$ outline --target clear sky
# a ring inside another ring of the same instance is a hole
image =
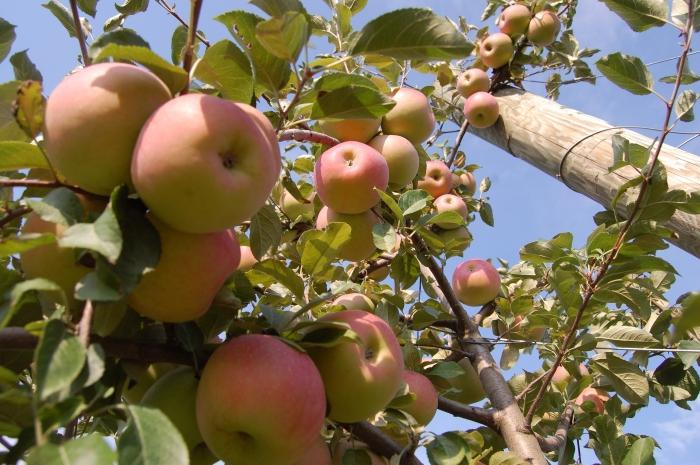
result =
[[[473,136],[467,136],[463,144],[470,163],[482,165],[476,177],[490,176],[493,186],[488,194],[495,211],[495,228],[490,228],[477,220],[471,228],[476,240],[467,252],[468,257],[501,258],[516,263],[520,246],[535,240],[547,239],[560,232],[574,232],[575,244],[581,245],[595,226],[591,218],[601,207],[534,168]],[[25,49],[43,74],[46,94],[75,66],[79,50],[77,44],[38,0],[3,1],[0,16],[17,26],[17,37],[12,53]],[[633,32],[598,0],[581,0],[573,29],[582,47],[601,49],[600,56],[617,51],[639,56],[645,63],[672,57],[681,53],[675,28],[654,29],[641,34]],[[660,127],[664,110],[656,98],[635,96],[617,88],[601,77],[596,86],[583,83],[562,88],[560,103],[606,120],[615,125],[634,125]],[[653,405],[628,423],[627,431],[653,435],[664,449],[656,452],[658,465],[697,464],[696,452],[700,450],[700,415],[697,411],[687,412],[672,406],[659,406],[652,400]],[[355,27],[382,13],[398,8],[412,6],[428,6],[441,14],[453,17],[460,15],[477,24],[486,0],[369,0],[368,7],[353,20]],[[161,56],[170,57],[170,37],[177,23],[152,1],[148,11],[128,19],[126,25],[137,30]],[[700,270],[697,259],[673,246],[660,254],[674,265],[681,275],[669,296],[672,301],[683,292],[700,289]],[[211,41],[229,38],[225,28],[210,19],[215,15],[237,8],[255,10],[242,1],[205,0],[200,27]],[[429,429],[436,432],[475,427],[468,422],[439,415]],[[98,19],[92,22],[95,36],[99,35],[105,18],[114,14],[112,2],[103,0],[98,5]],[[672,62],[650,67],[656,79],[674,72]],[[311,12],[325,15],[329,10],[321,0],[303,1]],[[7,60],[0,65],[0,83],[12,79],[11,66]],[[687,151],[700,154],[700,138],[683,147]],[[178,11],[186,18],[189,1],[179,0]],[[536,83],[525,83],[528,90],[542,94],[543,86]],[[408,81],[423,84],[429,83],[426,77],[412,75]],[[698,130],[697,122],[680,126],[681,130]],[[669,142],[677,145],[688,136],[671,136]],[[665,94],[670,93],[670,86],[658,84],[658,90]],[[590,464],[596,462],[592,454],[586,454],[583,463]],[[535,363],[530,359],[525,367],[532,369]],[[691,69],[699,59],[690,57]],[[454,259],[447,271],[456,264]]]

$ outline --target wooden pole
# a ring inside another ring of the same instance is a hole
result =
[[[613,164],[612,136],[617,134],[634,143],[649,147],[655,142],[650,138],[627,129],[614,127],[602,120],[566,107],[548,99],[514,88],[507,88],[497,92],[501,116],[497,124],[487,129],[468,128],[470,132],[557,178],[570,188],[609,208],[620,186],[639,174],[632,168],[626,167],[611,173],[607,169]],[[669,189],[683,190],[690,193],[700,191],[700,157],[670,146],[665,145],[660,155],[660,161],[666,166]],[[695,256],[700,258],[700,216],[677,211],[665,226],[674,232],[671,242]],[[626,204],[636,198],[637,190],[631,189],[617,204],[618,213],[624,216]]]

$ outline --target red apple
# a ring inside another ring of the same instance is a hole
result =
[[[403,136],[414,144],[420,144],[429,138],[433,131],[435,124],[435,118],[428,98],[421,92],[413,88],[402,87],[392,92],[391,97],[397,103],[389,112],[384,115],[382,122],[382,129],[384,134],[389,134]]]
[[[450,192],[452,184],[452,175],[449,169],[445,163],[439,160],[430,160],[426,162],[426,169],[425,176],[417,182],[418,187],[424,190],[434,198],[437,198]]]
[[[467,171],[460,175],[461,184],[465,187],[466,193],[471,196],[475,195],[476,189],[476,180],[472,172]]]
[[[374,304],[371,299],[364,295],[359,293],[347,293],[336,298],[332,301],[332,305],[336,305],[344,307],[345,310],[362,310],[370,312],[374,310]]]
[[[474,306],[481,306],[495,299],[498,294],[500,287],[500,277],[496,269],[489,262],[479,259],[472,259],[460,263],[455,270],[452,279],[452,286],[460,301],[467,305]]]
[[[324,229],[329,224],[333,222],[339,222],[348,224],[351,229],[351,235],[350,240],[341,247],[338,253],[338,258],[351,261],[361,261],[367,259],[375,252],[376,248],[373,241],[372,230],[373,226],[381,221],[374,212],[370,210],[357,214],[351,215],[338,213],[331,209],[324,206],[319,213],[316,222],[316,229]]]
[[[537,13],[531,20],[528,27],[527,36],[529,41],[538,46],[547,46],[553,43],[560,31],[561,23],[555,12],[547,10],[544,10]]]
[[[415,399],[408,405],[400,408],[410,414],[416,421],[419,425],[424,426],[428,425],[434,416],[437,410],[438,400],[438,395],[436,390],[430,380],[422,374],[406,370],[403,374],[403,380],[408,386],[409,392],[415,395]]]
[[[490,35],[481,41],[479,52],[479,56],[483,64],[494,69],[499,68],[507,64],[513,56],[514,50],[512,39],[506,34],[499,32]]]
[[[464,115],[472,126],[476,128],[487,128],[491,126],[498,120],[499,114],[499,107],[498,102],[494,96],[486,92],[477,92],[466,99],[464,109]]]
[[[320,130],[327,135],[337,139],[342,142],[347,141],[356,141],[365,143],[371,139],[379,130],[381,122],[381,118],[359,118],[355,119],[328,119],[319,121]]]
[[[261,120],[249,116],[250,108],[245,109],[230,101],[203,94],[188,94],[172,100],[158,109],[144,125],[135,149],[131,170],[132,180],[140,197],[157,217],[172,228],[191,233],[207,233],[225,230],[251,217],[265,204],[279,175],[279,151],[274,149],[268,133],[262,129]]]
[[[314,178],[318,196],[324,204],[338,213],[351,214],[357,214],[367,211],[379,202],[379,195],[374,188],[384,191],[388,187],[389,171],[387,162],[377,150],[365,144],[358,142],[344,142],[327,150],[318,158],[314,171]]]
[[[212,354],[202,372],[196,398],[197,420],[204,441],[214,454],[222,460],[237,465],[292,464],[306,453],[318,439],[324,420],[326,405],[323,385],[318,371],[308,356],[275,337],[266,335],[244,335],[224,344]]]
[[[240,246],[240,259],[239,264],[237,270],[243,272],[250,270],[258,261],[253,254],[250,246]]]
[[[471,68],[462,73],[458,78],[456,88],[459,93],[465,98],[477,92],[488,92],[491,84],[489,76],[485,71],[478,68]]]
[[[436,210],[438,214],[441,213],[451,211],[455,212],[466,220],[468,213],[467,207],[464,201],[461,197],[451,194],[445,194],[435,199],[434,204]],[[436,225],[443,229],[455,229],[463,226],[454,223],[442,222],[438,222]]]
[[[293,465],[333,465],[331,455],[328,446],[323,438],[319,437],[310,448],[308,448],[302,457],[296,461]]]
[[[531,17],[530,9],[526,6],[521,4],[514,4],[505,8],[500,15],[497,21],[497,25],[500,31],[511,36],[523,35],[527,30]]]
[[[594,406],[593,410],[599,414],[602,414],[604,411],[604,405],[609,399],[609,395],[605,391],[587,386],[589,387],[584,388],[580,394],[576,398],[574,402],[577,405],[581,406],[583,403],[588,401],[592,402]]]
[[[368,144],[379,152],[385,159],[387,163],[389,171],[389,185],[396,188],[400,188],[412,182],[418,172],[419,166],[419,156],[417,151],[413,144],[407,139],[401,136],[395,135],[378,135],[371,140]]]

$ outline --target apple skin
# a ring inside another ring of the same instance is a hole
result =
[[[128,304],[141,315],[163,322],[177,323],[196,319],[205,313],[227,278],[237,269],[240,259],[240,248],[235,235],[232,230],[206,234],[189,234],[174,230],[155,218],[149,217],[151,222],[159,233],[161,244],[161,254],[159,262],[153,270],[145,274],[137,286],[128,298]]]
[[[461,180],[460,176],[455,173],[451,173],[451,177],[452,179],[451,184],[451,188],[454,189],[458,188],[461,184]]]
[[[250,246],[240,246],[240,260],[237,269],[237,271],[245,272],[251,269],[258,261],[253,254],[252,250]]]
[[[332,305],[336,305],[343,306],[345,310],[362,310],[370,312],[374,311],[375,306],[371,299],[364,295],[359,293],[347,293],[336,298],[332,301]]]
[[[321,120],[318,122],[321,132],[342,142],[349,141],[356,141],[365,143],[371,139],[379,130],[381,122],[381,118],[358,118],[356,119],[335,119]]]
[[[480,58],[483,64],[491,68],[497,69],[507,64],[513,56],[514,50],[512,39],[506,34],[500,32],[489,35],[481,43],[479,53]]]
[[[463,112],[470,125],[477,128],[487,128],[493,125],[498,119],[500,113],[498,101],[494,96],[486,92],[477,92],[466,99]]]
[[[401,188],[412,182],[418,172],[419,166],[419,155],[414,145],[407,139],[401,136],[395,135],[378,135],[369,141],[368,145],[372,147],[380,153],[385,159],[387,163],[389,171],[389,185],[396,188]]]
[[[177,367],[178,366],[170,363],[156,363],[149,365],[127,360],[122,360],[121,365],[127,375],[131,379],[130,383],[125,386],[121,396],[130,404],[139,404],[148,390],[158,379]]]
[[[209,359],[202,372],[196,399],[197,422],[204,441],[212,452],[223,461],[240,465],[257,465],[261,464],[292,465],[317,441],[324,422],[326,403],[323,384],[318,371],[308,355],[298,351],[276,337],[256,334],[237,337],[218,348]]]
[[[544,47],[553,43],[559,33],[561,27],[561,23],[555,12],[547,10],[544,10],[539,12],[530,20],[527,33],[528,40],[535,45]]]
[[[280,165],[279,149],[275,150],[267,132],[262,129],[262,122],[250,116],[249,111],[230,101],[202,94],[188,94],[174,99],[159,108],[144,125],[135,148],[131,169],[132,181],[140,197],[157,217],[174,229],[191,233],[206,233],[223,231],[251,217],[265,204],[278,178]]]
[[[215,456],[213,454],[203,442],[190,451],[190,465],[213,465],[220,460]]]
[[[422,426],[428,425],[433,418],[437,410],[438,402],[438,394],[435,388],[429,379],[425,376],[416,372],[406,370],[403,374],[403,380],[408,386],[409,391],[416,396],[415,400],[408,406],[401,407],[401,409],[413,416],[417,423]]]
[[[562,365],[559,365],[555,371],[551,382],[561,391],[565,390],[572,377],[568,370]],[[585,376],[590,374],[584,363],[580,363],[578,368],[580,376]]]
[[[417,184],[419,188],[424,190],[434,198],[437,198],[450,192],[452,185],[452,176],[450,171],[446,164],[440,160],[428,160],[426,163],[426,170],[425,177],[419,180]]]
[[[500,277],[496,269],[489,262],[479,259],[472,259],[460,263],[456,268],[452,277],[452,285],[455,292],[462,303],[471,306],[481,306],[495,299],[498,294],[500,287]]]
[[[574,401],[575,404],[581,406],[584,402],[588,401],[592,402],[594,406],[593,410],[599,414],[602,414],[604,411],[604,404],[608,401],[610,397],[605,391],[587,386],[589,387],[584,388]]]
[[[382,130],[384,134],[403,136],[414,144],[420,144],[429,138],[432,133],[435,126],[435,118],[428,99],[422,92],[411,88],[403,87],[393,91],[390,96],[397,104],[387,113],[383,116],[382,123]]]
[[[273,158],[277,163],[277,167],[275,172],[280,173],[282,163],[280,149],[276,131],[269,119],[261,111],[250,105],[238,102],[235,102],[235,105],[244,111],[256,124],[265,136],[265,140],[269,143],[269,151],[274,154]]]
[[[331,347],[311,348],[309,353],[316,364],[323,379],[329,406],[328,418],[334,421],[350,423],[365,420],[385,408],[395,396],[402,384],[403,358],[401,348],[392,328],[381,318],[362,310],[348,310],[324,315],[317,321],[338,322],[346,322],[362,341],[362,345],[355,342],[345,341]]]
[[[333,465],[331,455],[328,446],[323,438],[319,437],[300,459],[293,463],[296,465]]]
[[[449,380],[450,387],[454,389],[452,392],[443,394],[446,398],[460,402],[468,405],[473,404],[482,400],[487,396],[480,381],[476,371],[469,360],[465,358],[457,362],[465,372]]]
[[[467,194],[471,196],[475,195],[476,189],[476,181],[475,177],[472,172],[467,172],[461,173],[460,177],[461,183],[464,187]]]
[[[76,185],[94,194],[109,195],[116,186],[130,182],[130,168],[132,153],[142,126],[155,110],[173,97],[164,83],[150,71],[130,64],[118,63],[101,63],[86,67],[67,77],[54,89],[47,101],[44,125],[45,148],[52,165],[66,183]]]
[[[279,207],[285,215],[293,221],[301,217],[302,221],[308,221],[312,219],[314,215],[314,206],[312,200],[308,203],[304,203],[295,198],[292,194],[285,190],[281,196],[279,203]]]
[[[477,92],[488,92],[490,88],[491,84],[489,76],[484,70],[477,68],[472,68],[463,72],[458,78],[456,88],[461,95],[466,98]]]
[[[458,213],[462,218],[467,219],[468,211],[466,204],[462,198],[453,194],[445,194],[435,199],[434,204],[437,213],[441,213],[451,211]],[[456,229],[463,226],[452,223],[447,223],[439,222],[435,224],[442,229]]]
[[[363,143],[350,141],[341,143],[325,151],[317,160],[314,171],[314,179],[317,193],[322,203],[338,213],[351,214],[357,214],[367,211],[378,203],[380,198],[375,188],[384,191],[388,187],[389,170],[386,160],[377,150]]]
[[[365,450],[370,458],[370,465],[388,465],[389,461],[385,458],[377,455],[369,449],[367,445],[356,440],[341,439],[334,448],[333,455],[332,465],[343,465],[343,457],[348,450]]]
[[[515,36],[524,34],[527,30],[531,19],[531,11],[527,6],[520,4],[514,4],[504,9],[497,20],[497,25],[500,31],[510,36]]]
[[[330,223],[337,222],[347,223],[351,229],[351,236],[348,242],[341,247],[338,253],[340,259],[357,262],[367,259],[375,252],[376,248],[373,241],[372,230],[373,226],[381,221],[374,212],[370,210],[357,214],[351,215],[338,213],[332,209],[324,206],[319,213],[316,222],[316,229],[325,229]]]

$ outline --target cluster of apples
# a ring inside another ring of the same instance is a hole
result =
[[[601,414],[604,412],[605,404],[610,398],[609,394],[604,390],[590,386],[586,386],[577,396],[574,400],[574,405],[582,406],[587,403],[591,407],[591,411]],[[555,371],[551,382],[560,392],[565,392],[569,383],[571,382],[572,376],[564,366],[560,365]],[[588,369],[582,362],[578,367],[578,374],[582,377],[591,375]]]
[[[479,60],[484,67],[498,69],[509,63],[514,53],[514,38],[525,35],[529,42],[537,46],[547,46],[554,42],[561,28],[561,23],[555,12],[548,10],[539,11],[533,16],[531,10],[524,4],[514,4],[505,8],[499,16],[497,22],[500,32],[488,35],[479,43]],[[456,89],[466,99],[464,107],[464,115],[472,126],[478,128],[486,128],[494,125],[499,116],[499,108],[497,100],[489,92],[491,84],[489,77],[483,69],[477,67],[467,70],[458,77]]]

